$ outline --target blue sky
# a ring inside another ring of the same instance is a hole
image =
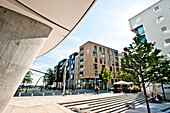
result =
[[[45,72],[48,68],[52,68],[52,70],[56,64],[61,60],[68,57],[71,54],[79,51],[79,47],[88,41],[92,41],[97,43],[117,50],[122,53],[124,47],[126,47],[132,42],[132,38],[136,35],[134,33],[130,31],[130,29],[128,19],[129,19],[142,11],[158,1],[160,0],[98,0],[96,4],[94,6],[86,16],[68,37],[58,46],[50,52],[45,55],[35,59],[31,67],[31,68],[39,70]],[[38,73],[34,72],[33,73],[34,75],[32,76],[34,80],[32,84],[35,85],[35,84],[38,79],[38,78],[43,75]],[[42,85],[42,81],[41,80],[38,85]]]

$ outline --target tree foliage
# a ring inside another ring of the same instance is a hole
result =
[[[22,81],[23,87],[25,84],[32,83],[33,78],[30,78],[32,77],[30,76],[34,74],[30,71],[28,71]]]
[[[48,67],[47,72],[44,76],[44,81],[48,82],[47,83],[47,85],[53,85],[53,82],[55,82],[55,77],[56,79],[54,71],[50,68],[49,69]]]
[[[106,66],[103,71],[102,77],[103,81],[105,81],[107,84],[107,93],[108,91],[108,82],[114,77],[110,75],[112,74],[108,72]]]
[[[145,99],[148,111],[150,113],[150,110],[146,94],[145,84],[153,81],[155,75],[153,72],[157,71],[154,69],[158,66],[159,60],[163,57],[158,54],[162,51],[161,50],[154,48],[155,43],[149,42],[146,39],[143,43],[141,40],[145,37],[143,37],[139,35],[135,37],[134,36],[132,44],[130,44],[130,46],[124,48],[124,55],[121,59],[121,71],[119,74],[122,78],[133,82],[133,83],[137,85],[142,84],[143,89],[144,91]]]

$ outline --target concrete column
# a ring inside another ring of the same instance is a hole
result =
[[[3,7],[0,7],[0,113],[4,113],[3,112],[11,98],[12,98],[28,69],[37,55],[47,38],[52,29],[48,26],[44,24],[25,16],[15,12],[7,9]]]

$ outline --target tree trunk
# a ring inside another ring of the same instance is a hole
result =
[[[107,84],[107,94],[108,92],[108,82]]]
[[[149,104],[147,99],[147,95],[145,86],[144,82],[142,82],[143,88],[145,99],[146,104],[148,113],[151,113],[150,110]]]
[[[164,88],[162,82],[161,85],[163,93],[163,97],[165,101],[166,99]]]

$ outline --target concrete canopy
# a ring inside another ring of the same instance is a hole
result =
[[[38,54],[37,57],[41,56],[49,52],[50,51],[63,41],[71,32],[78,24],[84,17],[97,0],[0,0],[0,5],[7,8],[15,11],[19,13],[39,21],[51,27],[53,29],[52,30],[46,41],[41,49]]]

